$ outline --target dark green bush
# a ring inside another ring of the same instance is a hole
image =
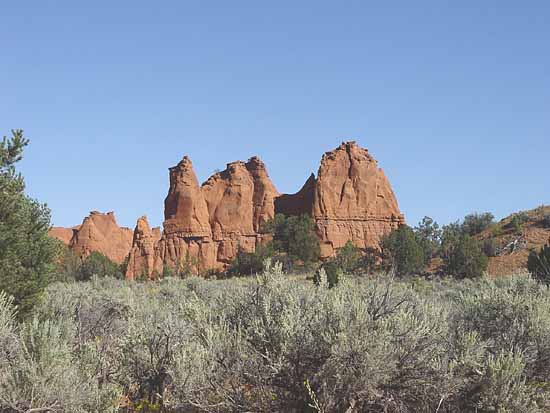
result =
[[[334,287],[339,281],[343,274],[358,274],[369,270],[368,266],[373,265],[370,261],[372,255],[363,255],[360,249],[355,246],[350,240],[344,246],[337,251],[336,256],[323,264],[322,267],[326,274],[328,284],[330,288]],[[315,273],[314,281],[318,286],[321,281],[319,271]]]
[[[60,245],[60,254],[56,265],[55,276],[55,280],[66,282],[73,281],[76,279],[76,275],[82,263],[82,261],[78,255],[71,249],[64,245]]]
[[[28,197],[25,193],[25,185],[23,177],[16,171],[15,166],[22,158],[23,151],[28,142],[21,130],[13,130],[10,139],[4,137],[0,144],[0,290],[4,291],[13,296],[19,309],[19,317],[25,316],[38,301],[43,290],[53,279],[55,275],[55,263],[61,247],[58,242],[47,235],[50,227],[50,212],[46,205],[42,204]]]
[[[329,288],[333,288],[338,284],[342,277],[344,273],[341,267],[333,260],[326,263],[319,269],[315,272],[313,281],[315,285],[319,286],[324,282],[323,277],[324,275]]]
[[[319,240],[315,231],[315,222],[309,215],[291,216],[286,216],[282,214],[277,214],[274,219],[264,224],[262,230],[273,234],[273,247],[275,251],[286,253],[294,261],[299,261],[307,266],[318,261],[320,253]]]
[[[529,218],[527,214],[523,212],[521,212],[513,215],[513,216],[507,227],[512,229],[513,231],[518,232],[522,230],[524,223],[528,222]]]
[[[482,214],[476,213],[470,214],[465,217],[462,226],[462,232],[470,236],[476,235],[482,232],[493,224],[494,224],[494,214],[487,212]]]
[[[403,225],[382,238],[381,244],[383,259],[383,267],[387,270],[393,270],[400,276],[422,273],[427,265],[427,254],[415,233],[410,227]]]
[[[345,245],[337,251],[336,255],[334,259],[335,264],[346,274],[353,274],[357,272],[361,269],[362,254],[359,248],[354,245],[352,241],[347,241]]]
[[[467,235],[463,235],[450,246],[448,256],[444,257],[444,269],[446,273],[460,279],[467,278],[473,278],[480,277],[486,271],[488,264],[488,258],[483,252],[479,242]]]
[[[275,254],[272,243],[268,243],[264,244],[259,244],[254,252],[245,252],[240,247],[237,255],[226,272],[227,276],[241,276],[254,275],[261,272],[263,268],[266,259],[274,257]]]
[[[547,284],[550,284],[550,244],[541,247],[543,248],[538,252],[534,250],[530,252],[527,265],[529,272],[536,278],[542,281]]]
[[[490,238],[482,241],[481,248],[482,246],[482,252],[488,257],[493,257],[497,256],[499,251],[498,244],[496,240],[492,238]]]
[[[120,270],[119,266],[104,255],[98,251],[94,251],[87,257],[84,260],[78,269],[75,275],[75,279],[78,281],[89,281],[94,275],[101,278],[110,277],[121,279],[124,277]]]
[[[541,221],[544,228],[550,228],[550,214],[546,214]]]
[[[426,261],[428,261],[435,257],[439,251],[441,243],[442,231],[440,228],[438,223],[431,218],[426,216],[414,229],[419,242],[426,254]]]
[[[444,226],[443,225],[441,238],[440,257],[444,260],[449,259],[450,254],[453,248],[457,243],[463,234],[462,227],[459,222],[455,222]]]

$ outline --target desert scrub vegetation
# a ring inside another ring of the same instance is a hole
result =
[[[317,285],[310,280],[289,280],[278,265],[267,265],[257,277],[210,281],[192,277],[184,280],[173,278],[148,283],[126,282],[109,277],[50,285],[29,319],[18,321],[13,300],[4,293],[0,295],[0,412],[266,412],[542,412],[550,409],[550,293],[547,287],[526,275],[492,280],[483,278],[472,280],[397,278],[382,273],[372,278],[341,275],[338,284],[329,289],[325,274]]]

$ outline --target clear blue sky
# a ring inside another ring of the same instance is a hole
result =
[[[389,176],[402,210],[412,225],[426,214],[445,224],[473,211],[492,211],[498,218],[519,209],[529,209],[550,201],[550,1],[318,1],[17,1],[4,1],[0,6],[0,134],[7,135],[12,128],[23,128],[32,141],[20,168],[26,177],[29,194],[51,206],[54,225],[77,225],[90,210],[115,211],[120,224],[133,227],[137,218],[146,213],[155,226],[161,223],[169,169],[188,153],[201,181],[230,161],[259,155],[267,164],[271,178],[281,193],[297,191],[311,172],[316,171],[322,153],[337,146],[341,141],[354,139],[371,151]]]

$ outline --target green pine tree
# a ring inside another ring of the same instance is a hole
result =
[[[59,243],[48,236],[48,232],[50,225],[50,212],[46,205],[30,198],[24,193],[25,188],[24,179],[15,169],[15,164],[22,159],[23,151],[29,142],[23,135],[23,130],[13,130],[10,138],[4,137],[0,144],[0,289],[13,296],[21,317],[27,314],[39,298],[42,291],[53,277],[55,267],[54,263],[60,250]]]

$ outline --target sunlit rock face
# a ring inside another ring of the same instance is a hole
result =
[[[297,194],[279,194],[270,178],[265,165],[258,157],[250,158],[247,162],[237,161],[228,164],[225,170],[215,173],[200,186],[191,161],[186,155],[179,164],[169,170],[170,184],[165,203],[164,230],[151,229],[145,217],[139,218],[132,239],[126,275],[130,280],[140,277],[156,278],[161,276],[165,268],[191,268],[198,272],[211,269],[222,270],[230,264],[240,249],[251,252],[269,237],[262,233],[262,227],[278,213],[289,215],[308,214],[314,219],[321,246],[322,259],[330,257],[349,240],[360,248],[378,248],[381,237],[405,222],[393,192],[385,175],[369,152],[353,142],[345,142],[334,150],[324,154],[316,177],[312,174]],[[58,238],[68,239],[70,234],[66,231],[58,231]]]
[[[323,257],[329,257],[349,240],[362,249],[369,247],[377,248],[381,237],[404,223],[404,217],[400,212],[396,198],[386,176],[375,160],[366,149],[361,148],[354,142],[341,143],[338,148],[323,155],[314,189],[312,215],[316,222]]]
[[[92,211],[89,216],[84,219],[81,225],[71,228],[54,227],[50,229],[49,235],[62,241],[80,257],[85,258],[94,251],[100,252],[116,263],[122,263],[129,252],[132,245],[133,234],[131,229],[118,226],[115,216],[113,212],[103,213]]]

